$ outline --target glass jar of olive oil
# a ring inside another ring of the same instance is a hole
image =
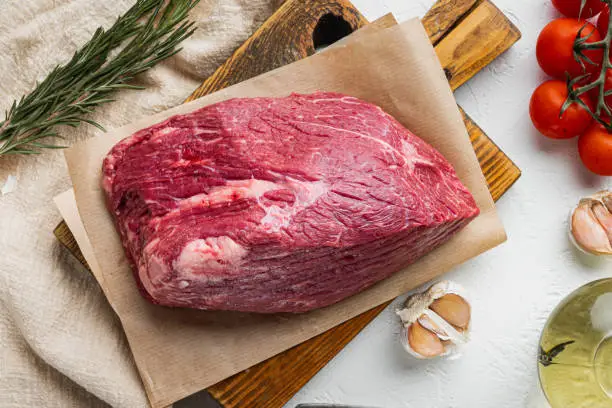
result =
[[[541,386],[552,408],[601,408],[612,407],[612,278],[592,282],[574,291],[558,305],[548,320],[541,336],[538,359],[538,369]]]

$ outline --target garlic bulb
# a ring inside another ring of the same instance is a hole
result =
[[[603,190],[589,197],[581,199],[578,205],[572,212],[570,218],[570,237],[573,243],[580,249],[590,254],[599,255],[612,255],[612,192]]]
[[[431,358],[450,355],[456,352],[457,346],[468,342],[471,316],[471,307],[463,295],[463,289],[458,285],[449,281],[441,281],[432,286],[424,292],[415,294],[409,297],[404,304],[404,308],[396,311],[403,324],[403,329],[401,335],[401,341],[406,351],[415,357],[421,359]]]

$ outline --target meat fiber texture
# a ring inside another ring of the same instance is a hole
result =
[[[295,94],[282,98],[246,98],[223,101],[136,132],[113,147],[103,162],[103,188],[141,292],[153,303],[175,307],[267,313],[282,312],[303,312],[329,305],[361,291],[395,273],[443,243],[480,213],[471,194],[458,178],[449,161],[377,106],[343,94],[319,92],[307,95]]]

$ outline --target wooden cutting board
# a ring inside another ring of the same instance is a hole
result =
[[[352,4],[345,0],[287,0],[231,57],[188,98],[186,102],[216,91],[313,54],[317,48],[330,44],[341,37],[367,24],[366,20]],[[210,387],[207,391],[223,408],[256,407],[281,407],[358,333],[386,307],[388,303],[370,310],[316,337]],[[438,0],[423,18],[422,22],[432,42],[452,88],[456,89],[516,42],[520,37],[520,31],[488,0]],[[498,200],[520,176],[520,170],[461,109],[472,143],[493,198]],[[62,221],[54,231],[60,242],[86,266],[86,262],[66,224]]]

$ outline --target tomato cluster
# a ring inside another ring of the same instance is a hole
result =
[[[603,49],[582,50],[585,58],[575,59],[575,43],[578,37],[586,43],[598,42],[606,37],[610,16],[608,6],[601,0],[587,0],[581,10],[582,0],[551,0],[555,7],[567,17],[554,20],[544,27],[538,38],[536,46],[536,56],[541,69],[554,79],[546,81],[535,90],[530,100],[530,114],[533,124],[544,136],[555,139],[567,139],[579,136],[578,145],[581,160],[588,169],[599,175],[612,176],[612,134],[594,120],[587,110],[577,103],[571,105],[560,115],[562,107],[568,97],[567,80],[579,77],[585,77],[579,81],[584,85],[600,76],[603,57]],[[579,96],[582,104],[594,112],[599,95],[599,88]],[[612,90],[612,70],[607,73],[604,92]],[[606,104],[612,109],[612,94],[605,97]],[[597,17],[597,26],[585,20]]]

